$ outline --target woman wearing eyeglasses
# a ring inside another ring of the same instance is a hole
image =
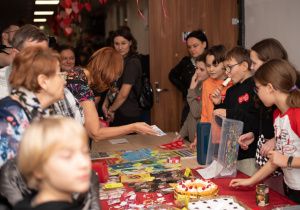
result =
[[[64,96],[65,75],[60,72],[60,55],[48,48],[38,47],[27,47],[16,56],[13,62],[12,72],[9,79],[12,89],[11,95],[4,98],[0,101],[0,126],[1,140],[2,142],[0,146],[0,167],[9,159],[13,158],[18,152],[18,147],[20,142],[21,136],[25,130],[33,120],[49,116],[50,114],[48,107],[57,101],[62,100]]]

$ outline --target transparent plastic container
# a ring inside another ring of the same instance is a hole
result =
[[[210,165],[214,160],[217,161],[215,178],[226,177],[236,177],[237,169],[237,160],[239,148],[238,139],[241,134],[242,134],[243,130],[244,123],[241,121],[224,118],[220,116],[216,116],[212,118],[211,127],[210,138],[209,140],[206,161],[206,165]]]

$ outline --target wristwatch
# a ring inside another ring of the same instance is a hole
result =
[[[287,169],[290,170],[292,169],[291,165],[293,158],[293,156],[290,156],[287,163]]]

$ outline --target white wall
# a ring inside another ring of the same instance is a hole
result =
[[[299,72],[300,68],[300,0],[245,0],[245,47],[250,49],[255,43],[263,39],[268,38],[274,38],[280,41],[286,50],[287,50],[290,62],[296,67]]]
[[[139,13],[137,5],[137,1],[127,0],[123,0],[121,4],[115,4],[110,6],[107,11],[107,17],[105,21],[105,27],[106,39],[108,36],[109,31],[117,29],[117,5],[121,6],[120,7],[120,21],[119,19],[120,25],[124,24],[124,18],[128,18],[127,25],[130,28],[133,35],[136,39],[138,44],[138,47],[137,51],[141,54],[149,54],[149,42],[148,19],[148,0],[139,1],[139,7],[142,13],[147,21],[145,21]],[[125,9],[128,17],[125,17],[124,11]]]

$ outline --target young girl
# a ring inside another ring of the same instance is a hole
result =
[[[53,209],[59,210],[74,209],[81,209],[72,201],[72,193],[84,193],[89,189],[91,172],[91,163],[89,154],[87,133],[83,127],[71,118],[58,118],[50,117],[33,123],[25,132],[21,141],[18,159],[18,166],[21,173],[25,178],[29,188],[38,190],[37,194],[33,194],[17,204],[14,208],[15,210],[24,209],[28,210]]]
[[[252,185],[262,180],[271,174],[279,167],[281,167],[284,173],[284,188],[286,196],[296,202],[300,204],[300,181],[299,177],[300,167],[300,154],[299,150],[300,146],[300,126],[298,122],[300,115],[300,91],[296,85],[297,73],[291,64],[284,60],[274,59],[265,63],[258,69],[254,75],[255,85],[255,91],[265,106],[270,107],[275,104],[278,108],[274,111],[273,122],[275,130],[276,151],[269,151],[267,155],[269,161],[256,173],[250,179],[235,179],[230,182],[230,187],[235,187]]]
[[[256,162],[260,168],[268,161],[267,157],[267,153],[275,149],[275,143],[273,123],[273,113],[276,108],[275,104],[271,108],[264,106],[258,99],[259,111],[260,115],[259,128],[259,138],[257,143],[256,156]],[[252,46],[250,53],[251,63],[252,61],[251,70],[256,72],[260,66],[266,62],[271,59],[281,59],[288,60],[288,56],[286,51],[279,41],[273,38],[269,38],[261,41]],[[270,188],[274,190],[283,195],[284,194],[283,185],[283,177],[279,169],[270,176],[263,180],[263,183],[268,184]],[[250,132],[240,136],[239,143],[242,149],[247,150],[249,145],[254,139],[254,133]]]
[[[181,140],[185,137],[188,136],[190,142],[194,139],[197,127],[197,123],[199,122],[201,116],[202,102],[202,83],[208,78],[209,78],[206,68],[205,59],[205,54],[203,54],[196,58],[196,70],[191,80],[190,88],[188,90],[187,100],[190,108],[190,111],[179,133],[175,139],[172,141],[177,141]]]

